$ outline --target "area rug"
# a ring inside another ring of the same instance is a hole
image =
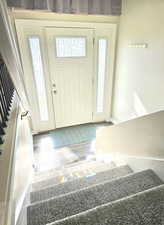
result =
[[[96,131],[99,127],[108,126],[112,124],[110,123],[100,123],[96,124],[88,124],[80,125],[69,127],[63,128],[59,128],[53,131],[49,131],[51,132],[49,133],[52,138],[55,149],[56,148],[78,144],[80,143],[92,141],[96,136]]]

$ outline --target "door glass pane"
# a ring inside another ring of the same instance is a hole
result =
[[[36,87],[37,96],[39,105],[40,117],[42,121],[47,121],[48,119],[48,115],[47,100],[46,91],[44,74],[43,69],[43,64],[42,59],[40,46],[40,42],[39,37],[29,37],[29,42],[30,50],[32,58],[33,69],[35,81]]]
[[[59,57],[85,57],[86,55],[86,38],[82,37],[56,37],[56,56]]]
[[[97,113],[102,113],[104,109],[104,90],[105,84],[106,66],[107,48],[107,39],[103,38],[100,38],[98,42],[98,75],[97,92]]]

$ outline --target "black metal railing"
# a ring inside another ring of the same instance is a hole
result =
[[[7,121],[9,120],[9,116],[12,102],[12,100],[14,93],[14,86],[9,74],[9,73],[5,64],[1,59],[0,62],[0,144],[3,144],[4,142],[5,129],[7,126]]]

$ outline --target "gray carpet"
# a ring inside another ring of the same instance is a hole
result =
[[[125,197],[154,187],[163,183],[156,175],[152,170],[147,170],[141,172],[132,174],[118,179],[113,180],[109,182],[106,182],[78,191],[59,197],[36,204],[31,205],[28,209],[28,225],[44,225],[50,222],[56,221],[70,216],[75,215],[88,210],[96,207]]]
[[[62,195],[70,192],[88,187],[94,184],[98,184],[105,181],[126,175],[133,172],[132,171],[128,166],[122,166],[113,169],[102,172],[99,173],[93,176],[89,177],[80,178],[72,181],[57,185],[38,191],[34,192],[31,192],[31,201],[32,203],[38,201],[44,200],[49,198]]]
[[[107,170],[112,169],[116,167],[114,163],[113,162],[107,163],[102,163],[94,161],[89,161],[85,160],[85,163],[80,163],[76,165],[67,167],[59,171],[55,170],[48,171],[43,173],[42,175],[38,175],[35,180],[36,180],[32,185],[32,191],[36,191],[61,183],[61,178],[64,177],[64,180],[69,181],[71,181],[78,178],[76,175],[73,174],[77,173],[80,174],[89,175]]]
[[[50,224],[53,225],[164,225],[164,185],[159,186],[143,192],[138,193],[132,196],[127,197],[117,201],[103,205],[98,207],[76,215]]]

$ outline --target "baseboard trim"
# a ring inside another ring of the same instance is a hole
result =
[[[114,124],[120,124],[118,123],[122,122],[117,119],[113,117],[111,117],[110,121]]]
[[[28,186],[27,186],[25,191],[24,192],[17,208],[15,214],[15,224],[17,225],[22,224],[18,222],[21,220],[21,217],[23,213],[24,207],[26,207],[27,203],[28,202],[30,201],[26,199],[29,198],[29,194],[31,190],[31,180],[32,180],[31,178]]]

